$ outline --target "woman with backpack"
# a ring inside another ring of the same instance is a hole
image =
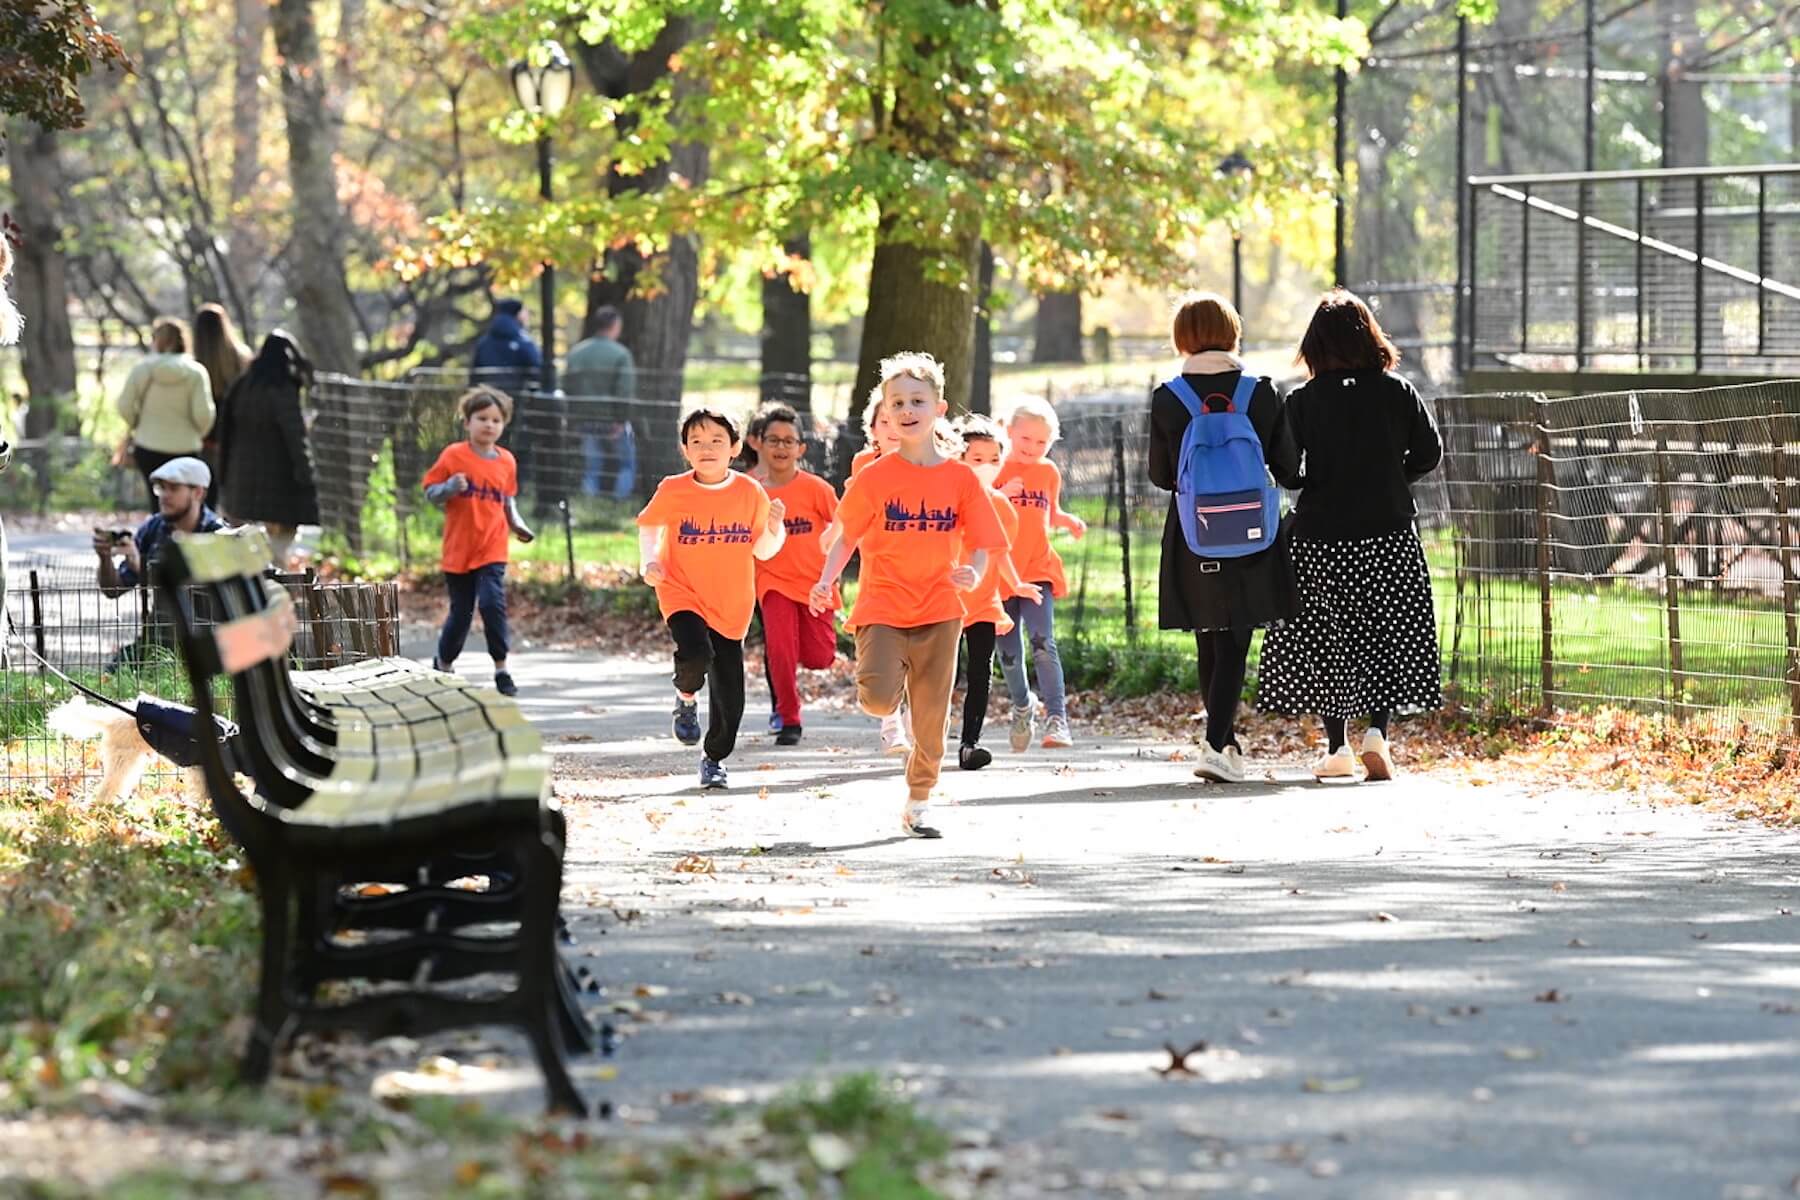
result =
[[[1322,297],[1298,350],[1311,378],[1288,397],[1288,417],[1302,460],[1293,535],[1293,559],[1302,597],[1298,618],[1266,637],[1260,667],[1259,705],[1279,712],[1320,714],[1327,734],[1329,752],[1312,767],[1319,779],[1354,778],[1356,761],[1347,744],[1347,718],[1368,714],[1370,724],[1359,749],[1368,780],[1390,779],[1395,769],[1386,735],[1390,715],[1398,709],[1425,710],[1441,706],[1440,665],[1430,578],[1414,519],[1410,484],[1438,467],[1443,447],[1433,419],[1413,385],[1393,371],[1400,355],[1362,300],[1339,288]]]
[[[1246,768],[1232,728],[1245,680],[1246,661],[1253,631],[1294,616],[1299,604],[1289,551],[1265,505],[1275,499],[1268,472],[1283,481],[1297,473],[1298,461],[1279,394],[1268,381],[1250,376],[1238,354],[1242,331],[1241,317],[1227,300],[1209,293],[1191,293],[1179,299],[1172,324],[1173,347],[1186,357],[1180,375],[1159,386],[1152,395],[1148,474],[1156,486],[1172,493],[1162,540],[1159,628],[1193,631],[1196,643],[1198,676],[1207,711],[1206,740],[1195,775],[1218,782],[1243,782]],[[1240,451],[1251,434],[1260,447],[1256,498],[1240,503],[1212,503],[1220,497],[1193,494],[1205,491],[1208,465],[1216,461],[1210,449],[1197,446],[1204,426],[1189,432],[1194,421],[1220,422],[1219,432],[1237,435]],[[1211,546],[1208,539],[1230,526],[1244,542],[1243,547]],[[1201,531],[1187,506],[1211,516],[1214,509],[1227,509]],[[1196,552],[1196,541],[1216,554]],[[1183,454],[1190,466],[1183,479]]]

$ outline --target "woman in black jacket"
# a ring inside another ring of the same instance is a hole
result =
[[[1240,782],[1246,777],[1233,726],[1245,680],[1246,660],[1254,629],[1283,621],[1299,611],[1295,579],[1284,537],[1264,552],[1240,558],[1205,559],[1192,552],[1184,536],[1175,495],[1171,496],[1163,534],[1160,573],[1159,628],[1189,630],[1195,634],[1199,684],[1206,701],[1208,731],[1195,775],[1221,782]],[[1214,294],[1192,293],[1178,303],[1171,336],[1177,351],[1186,356],[1181,375],[1211,410],[1229,400],[1245,368],[1237,353],[1241,340],[1241,319],[1230,303]],[[1148,468],[1152,483],[1174,493],[1181,448],[1192,415],[1165,383],[1152,394]],[[1253,390],[1247,414],[1263,446],[1265,461],[1278,482],[1295,475],[1299,465],[1278,392],[1264,379]]]
[[[231,386],[218,419],[219,454],[223,468],[221,504],[225,514],[236,523],[261,522],[269,532],[276,566],[285,569],[297,525],[320,523],[315,472],[302,413],[302,393],[312,382],[312,367],[290,335],[278,329],[267,336],[247,371]]]
[[[1441,706],[1440,667],[1430,577],[1416,528],[1410,484],[1438,467],[1443,448],[1433,419],[1413,385],[1392,371],[1400,355],[1365,304],[1347,291],[1335,290],[1322,298],[1298,351],[1312,378],[1288,397],[1287,415],[1302,461],[1293,533],[1293,559],[1302,597],[1299,617],[1266,637],[1260,667],[1259,705],[1276,711],[1322,715],[1329,751],[1312,769],[1319,779],[1355,777],[1355,761],[1345,735],[1347,718],[1367,714],[1371,724],[1359,748],[1367,779],[1391,779],[1394,767],[1386,736],[1389,716],[1398,709],[1425,710]]]

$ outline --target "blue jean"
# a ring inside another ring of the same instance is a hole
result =
[[[462,651],[471,627],[474,611],[479,607],[489,656],[497,663],[506,661],[509,647],[509,630],[504,586],[506,563],[489,563],[470,572],[444,573],[450,600],[450,610],[439,639],[437,657],[441,667],[449,668]]]
[[[1002,669],[1014,708],[1022,707],[1030,701],[1030,690],[1023,658],[1022,630],[1029,639],[1039,693],[1049,717],[1066,717],[1064,676],[1054,633],[1054,603],[1050,581],[1035,581],[1042,590],[1042,602],[1035,604],[1018,597],[1008,598],[1003,605],[1015,624],[1011,631],[999,637],[998,646]]]

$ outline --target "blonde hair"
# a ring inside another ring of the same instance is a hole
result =
[[[1242,337],[1242,320],[1234,306],[1222,296],[1210,292],[1189,291],[1178,298],[1172,320],[1171,337],[1173,348],[1185,356],[1209,350],[1238,351]]]
[[[897,378],[911,378],[929,384],[939,401],[944,400],[945,378],[942,364],[931,354],[919,351],[904,351],[880,360],[880,375],[865,404],[865,431],[872,445],[874,440],[874,414],[885,400],[885,386]],[[948,421],[940,417],[933,424],[933,439],[937,453],[948,458],[960,457],[962,449],[962,440]]]
[[[1060,438],[1060,420],[1054,407],[1047,401],[1034,396],[1024,396],[1016,398],[1007,410],[1004,423],[1009,432],[1015,422],[1022,417],[1040,420],[1046,427],[1049,434],[1047,446],[1055,444]]]
[[[964,416],[954,423],[953,427],[963,443],[965,453],[970,443],[981,440],[992,441],[996,446],[1003,461],[1010,452],[1010,439],[1002,426],[989,416],[971,413]]]
[[[152,350],[159,353],[187,354],[189,341],[187,326],[179,319],[164,317],[156,320],[153,324],[151,334]]]

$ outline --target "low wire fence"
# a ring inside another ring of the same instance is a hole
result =
[[[79,693],[50,670],[51,666],[101,694],[128,705],[141,693],[187,704],[191,687],[176,650],[173,624],[152,590],[136,588],[110,598],[95,585],[91,568],[83,581],[67,565],[14,571],[9,577],[6,614],[12,635],[4,642],[5,671],[0,671],[0,787],[90,789],[104,771],[96,743],[65,739],[47,729],[47,713]],[[321,669],[398,652],[399,584],[327,582],[305,573],[273,576],[294,596],[298,626],[290,661],[299,669]],[[229,691],[221,691],[217,699],[226,715],[232,707]],[[158,760],[149,777],[174,770]]]

